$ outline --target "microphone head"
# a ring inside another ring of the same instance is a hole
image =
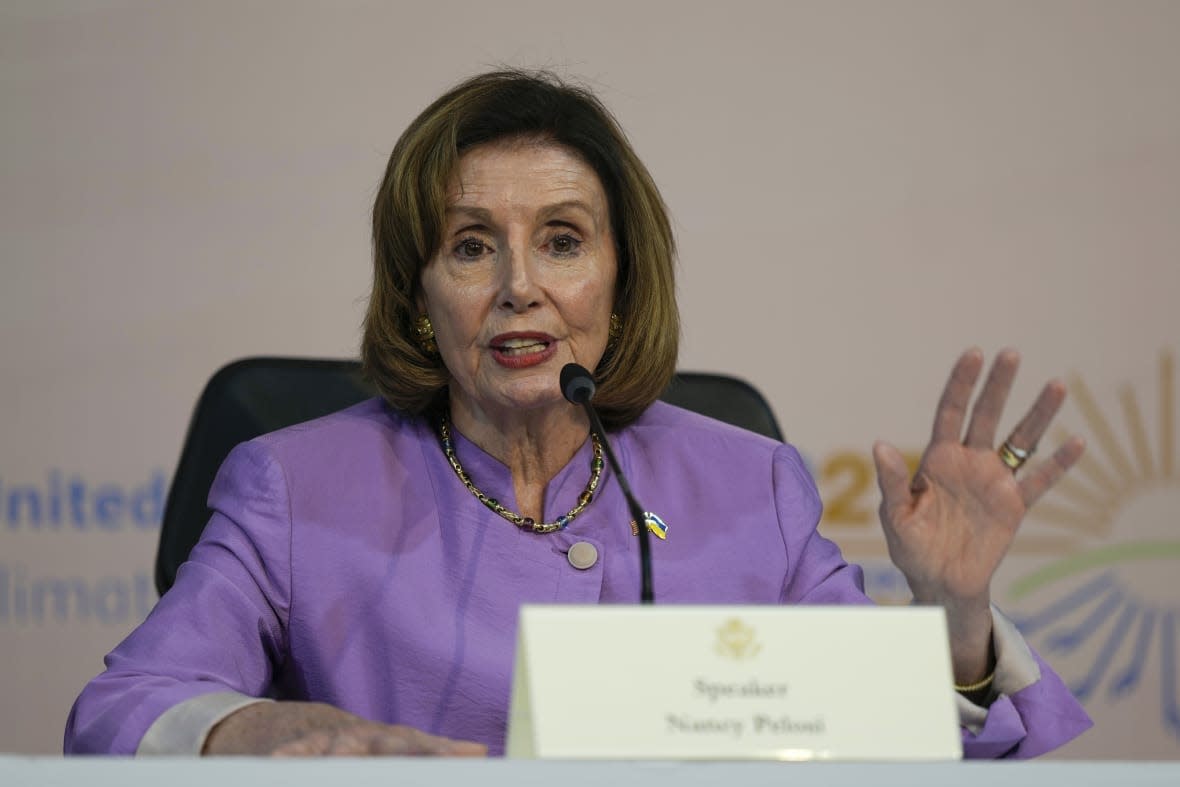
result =
[[[575,363],[568,363],[562,369],[560,375],[560,382],[563,395],[570,402],[576,404],[583,404],[589,402],[596,390],[596,385],[589,371]]]

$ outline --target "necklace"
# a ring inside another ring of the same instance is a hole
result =
[[[537,522],[532,517],[524,517],[504,507],[498,500],[489,497],[474,484],[459,462],[455,452],[446,416],[439,419],[438,431],[443,451],[449,463],[464,486],[481,502],[491,510],[523,530],[544,534],[556,532],[565,529],[574,518],[581,513],[592,500],[597,489],[604,465],[602,446],[597,436],[591,433],[593,452],[591,463],[591,476],[584,491],[579,495],[577,503],[571,510],[551,523]]]

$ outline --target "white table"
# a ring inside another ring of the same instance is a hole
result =
[[[89,787],[225,787],[275,785],[286,787],[339,787],[437,785],[441,787],[715,787],[804,787],[811,785],[830,787],[977,787],[1016,787],[1029,786],[1074,787],[1141,785],[1176,787],[1180,784],[1180,762],[965,762],[925,764],[825,763],[794,763],[559,761],[534,762],[510,760],[352,759],[273,760],[250,758],[193,759],[165,758],[137,759],[98,757],[53,758],[0,755],[0,784],[5,787],[85,785]]]

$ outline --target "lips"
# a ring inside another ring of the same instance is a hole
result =
[[[490,342],[491,352],[498,363],[509,368],[520,368],[544,362],[556,351],[556,340],[551,335],[535,332],[515,332],[498,335]]]
[[[537,339],[509,339],[493,347],[498,351],[510,355],[521,355],[540,351],[544,349],[548,346],[548,342]]]

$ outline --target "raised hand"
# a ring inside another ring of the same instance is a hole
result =
[[[1027,510],[1080,458],[1085,444],[1079,437],[1070,438],[1045,460],[1016,476],[1024,457],[1033,452],[1065,398],[1065,386],[1056,379],[1046,384],[1025,416],[1002,445],[996,446],[996,431],[1019,364],[1019,354],[1012,350],[1002,351],[995,360],[967,421],[967,409],[983,366],[983,352],[972,348],[957,359],[937,407],[931,440],[912,479],[898,450],[880,441],[872,449],[882,496],[880,515],[892,561],[905,576],[917,602],[946,606],[957,680],[969,682],[986,673],[991,632],[990,583]]]

